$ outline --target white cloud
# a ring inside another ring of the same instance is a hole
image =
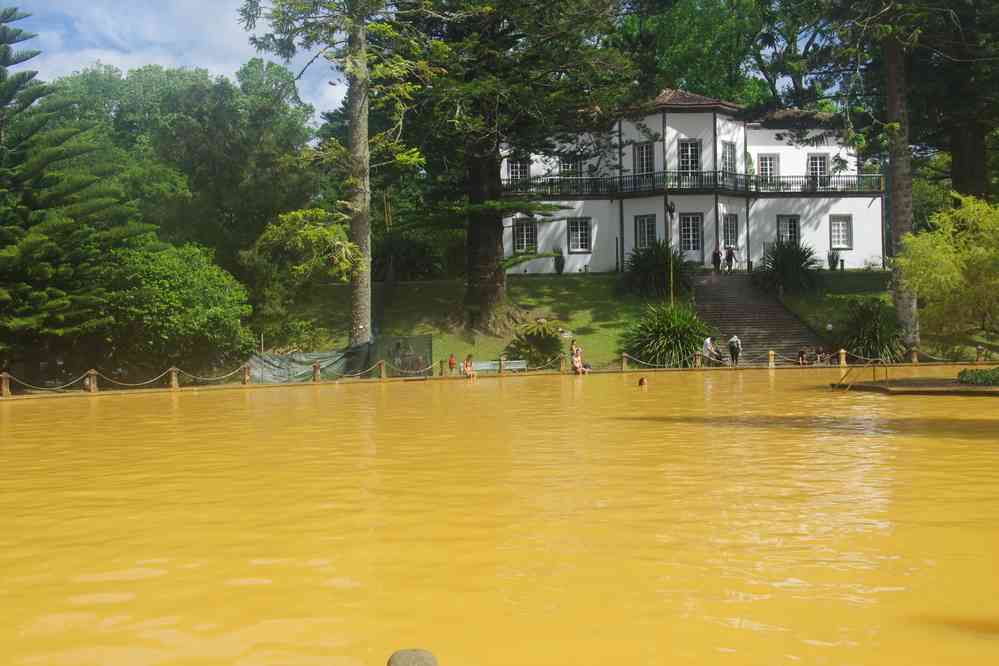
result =
[[[127,70],[147,64],[157,64],[170,67],[186,66],[204,68],[213,74],[231,76],[250,58],[260,56],[249,42],[249,35],[239,23],[237,12],[242,0],[22,0],[21,9],[34,15],[20,26],[38,33],[38,38],[25,46],[42,49],[43,54],[31,62],[30,67],[40,70],[40,78],[48,80],[74,72],[99,62]],[[316,63],[299,83],[302,99],[313,105],[318,113],[336,108],[345,94],[345,85],[329,86],[328,82],[335,73],[324,63]],[[309,57],[304,54],[288,65],[297,74]]]

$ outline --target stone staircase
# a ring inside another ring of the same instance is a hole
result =
[[[778,364],[787,363],[787,359],[797,359],[798,350],[822,346],[821,340],[774,297],[757,290],[751,283],[748,273],[737,272],[729,274],[700,273],[695,277],[695,294],[697,314],[718,332],[717,345],[727,358],[727,339],[736,333],[743,343],[743,357],[750,363],[766,363],[766,352],[773,350],[786,360],[777,359]]]

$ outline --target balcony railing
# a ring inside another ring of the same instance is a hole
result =
[[[883,177],[878,174],[807,176],[776,176],[770,177],[718,171],[683,172],[679,171],[660,171],[652,173],[615,176],[574,177],[570,176],[538,176],[504,181],[504,191],[508,194],[546,197],[579,196],[613,196],[621,194],[676,192],[719,192],[743,194],[800,193],[879,193],[883,191]]]

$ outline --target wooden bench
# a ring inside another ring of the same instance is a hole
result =
[[[498,373],[500,370],[500,362],[498,361],[473,361],[473,368],[476,373],[489,372],[494,372]],[[508,360],[503,362],[503,372],[509,372],[526,371],[528,367],[526,360]]]

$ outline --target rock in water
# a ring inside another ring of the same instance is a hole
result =
[[[437,658],[431,652],[421,649],[407,649],[400,650],[391,655],[388,661],[388,666],[438,666]]]

